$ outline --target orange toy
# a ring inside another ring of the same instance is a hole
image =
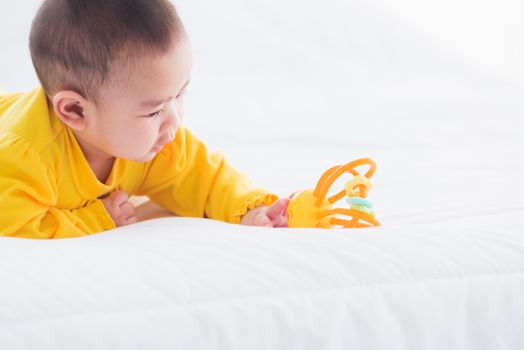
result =
[[[375,162],[368,158],[361,158],[343,165],[337,165],[327,170],[320,178],[314,190],[303,190],[292,196],[287,210],[288,222],[289,227],[305,227],[328,228],[339,226],[346,228],[356,228],[380,226],[379,222],[375,219],[375,214],[371,209],[372,205],[366,198],[371,188],[371,178],[375,172],[376,168]],[[346,172],[354,175],[346,184],[345,189],[327,198],[330,188],[337,179]],[[345,196],[352,208],[338,208],[331,206]],[[365,165],[370,166],[365,175],[361,175],[355,168]],[[347,219],[341,217],[348,217]]]

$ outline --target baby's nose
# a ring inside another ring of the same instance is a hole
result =
[[[175,131],[180,127],[181,123],[181,119],[178,113],[176,112],[175,112],[171,114],[164,120],[163,130],[175,130]]]

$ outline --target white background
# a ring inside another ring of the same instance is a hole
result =
[[[222,151],[234,165],[251,176],[255,183],[285,195],[302,188],[313,187],[321,173],[331,166],[362,157],[373,157],[380,166],[374,179],[375,190],[370,194],[385,222],[412,220],[439,211],[442,217],[453,217],[457,211],[489,211],[492,206],[522,207],[524,164],[523,118],[524,110],[524,27],[522,2],[514,0],[490,1],[457,0],[429,1],[399,0],[358,0],[300,1],[225,0],[221,1],[180,1],[175,3],[191,37],[194,49],[194,70],[186,101],[186,123],[214,149]],[[0,87],[6,90],[27,90],[38,84],[30,62],[27,40],[31,20],[40,1],[23,1],[2,7],[0,14]]]

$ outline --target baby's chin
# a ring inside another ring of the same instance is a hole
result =
[[[159,147],[158,146],[154,146],[153,148],[147,151],[147,153],[140,157],[135,159],[128,159],[130,160],[138,162],[148,162],[155,158],[156,155],[159,154],[164,147],[166,145]]]
[[[133,159],[133,161],[140,162],[147,162],[151,160],[155,157],[158,152],[154,152],[150,150],[148,153],[141,157],[137,159]]]
[[[126,160],[145,163],[150,161],[160,152],[162,148],[156,146],[148,150],[140,156],[127,153],[128,154],[122,154],[123,152],[119,155],[114,155],[115,157]]]

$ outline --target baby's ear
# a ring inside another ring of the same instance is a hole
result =
[[[86,126],[86,121],[84,113],[87,101],[84,97],[75,91],[68,90],[64,90],[56,93],[52,98],[52,102],[54,110],[58,117],[67,125],[72,129],[78,131],[83,130]]]

